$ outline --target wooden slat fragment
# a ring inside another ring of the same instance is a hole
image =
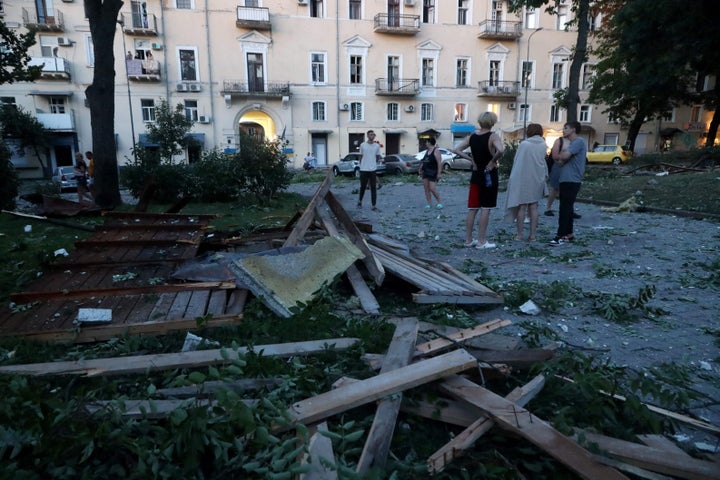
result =
[[[523,437],[542,449],[575,472],[582,478],[589,480],[601,479],[605,480],[628,479],[624,475],[609,467],[602,465],[592,458],[591,454],[572,440],[558,432],[548,424],[527,410],[500,396],[459,376],[453,376],[445,379],[440,385],[442,389],[449,393],[472,403],[487,412],[499,426]]]
[[[679,455],[685,455],[692,459],[685,451],[669,439],[661,435],[637,435],[637,437],[644,445],[660,450],[665,451]]]
[[[402,400],[402,393],[390,398],[385,398],[379,404],[362,453],[355,470],[362,476],[367,475],[370,469],[377,467],[382,469],[385,465]],[[407,318],[397,324],[393,338],[383,362],[380,374],[387,373],[408,365],[413,356],[418,329],[418,322],[416,318]]]
[[[427,355],[456,344],[461,343],[472,338],[486,334],[513,323],[509,320],[496,319],[489,322],[470,328],[457,331],[446,336],[446,338],[440,338],[417,345],[416,350],[416,355]]]
[[[328,171],[328,173],[323,181],[316,191],[299,220],[296,222],[295,226],[288,236],[283,245],[284,247],[297,245],[300,239],[302,238],[314,219],[315,213],[315,209],[324,199],[326,194],[329,190],[332,182],[332,171]]]
[[[335,480],[338,478],[336,464],[332,447],[332,440],[321,432],[328,432],[327,422],[318,423],[316,430],[311,436],[308,447],[308,454],[303,457],[302,464],[309,464],[311,469],[307,472],[299,475],[297,480]]]
[[[338,349],[346,349],[358,342],[356,338],[335,338],[331,339],[281,344],[258,345],[251,348],[241,347],[236,351],[229,349],[220,349],[173,353],[85,360],[17,365],[1,366],[0,373],[38,376],[47,375],[69,375],[102,376],[149,372],[177,368],[191,368],[228,363],[251,350],[266,356],[284,357],[309,354],[325,351],[329,348]]]

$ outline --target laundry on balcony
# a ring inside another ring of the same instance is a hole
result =
[[[127,72],[129,76],[138,75],[160,75],[160,66],[158,61],[154,60],[126,59],[127,68]]]

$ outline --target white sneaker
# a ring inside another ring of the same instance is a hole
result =
[[[463,245],[465,248],[469,248],[474,247],[477,245],[478,241],[476,240],[472,240],[472,241],[468,243],[464,243]]]
[[[479,249],[491,249],[496,248],[496,244],[495,243],[491,243],[487,241],[485,243],[481,245],[478,245],[474,248]]]

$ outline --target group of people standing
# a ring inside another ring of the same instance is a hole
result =
[[[558,246],[574,241],[574,219],[578,217],[574,210],[574,204],[580,188],[586,164],[587,143],[579,134],[581,130],[580,122],[573,121],[564,124],[562,136],[555,141],[548,157],[542,126],[534,122],[527,126],[525,139],[520,144],[514,158],[505,199],[505,218],[515,222],[517,231],[515,240],[535,241],[539,217],[539,202],[548,195],[548,212],[555,196],[559,199],[558,227],[554,238],[548,243],[552,246]],[[481,114],[478,119],[479,127],[452,151],[456,154],[472,162],[464,247],[490,250],[497,246],[486,238],[491,210],[497,207],[499,177],[498,170],[504,147],[500,136],[491,130],[497,122],[497,114],[488,111]],[[435,139],[431,137],[426,140],[426,149],[419,172],[423,182],[427,210],[431,210],[434,196],[436,209],[443,209],[437,185],[442,173],[442,158]],[[361,144],[359,209],[367,187],[371,189],[372,210],[376,211],[376,164],[382,158],[379,145],[375,141],[375,134],[371,129],[367,134],[367,141]],[[526,217],[529,221],[529,236],[525,237],[524,233]],[[472,237],[477,219],[477,238]],[[469,146],[470,156],[466,151]]]

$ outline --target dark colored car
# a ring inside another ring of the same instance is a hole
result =
[[[408,154],[391,154],[384,157],[385,169],[387,173],[397,174],[408,173],[417,173],[422,162],[412,155]]]

